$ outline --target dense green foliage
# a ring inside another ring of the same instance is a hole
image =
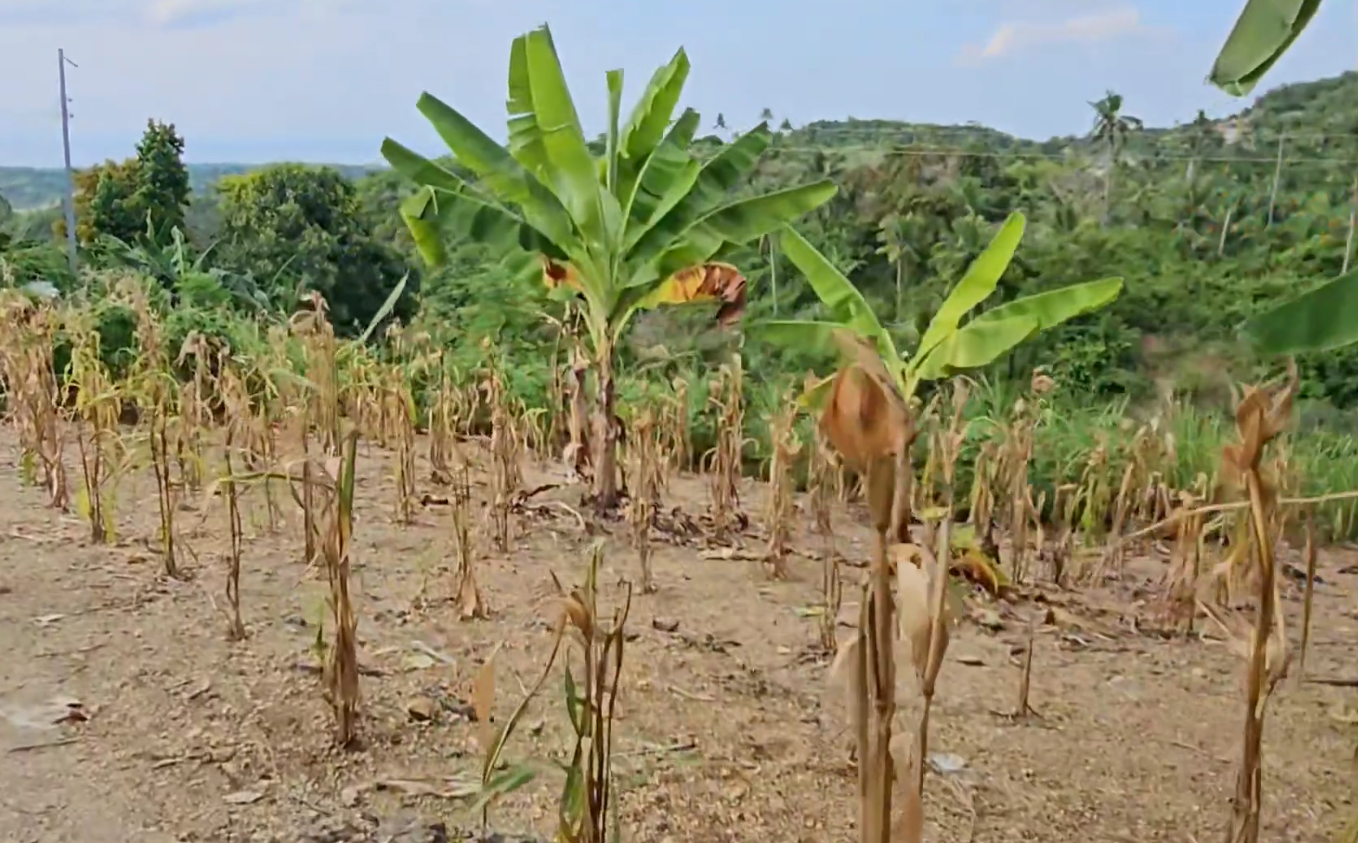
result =
[[[1242,321],[1346,269],[1358,157],[1358,73],[1274,90],[1231,120],[1141,129],[1115,94],[1091,105],[1089,135],[1032,142],[983,128],[852,120],[773,130],[769,146],[738,195],[753,196],[829,177],[841,187],[835,198],[795,223],[798,232],[855,283],[899,348],[913,348],[954,281],[1013,210],[1028,217],[1027,234],[986,309],[1035,293],[1111,275],[1126,279],[1121,296],[1108,307],[1042,334],[983,372],[1001,392],[1022,384],[1039,364],[1057,380],[1066,419],[1104,417],[1111,404],[1143,416],[1170,392],[1215,415],[1228,405],[1231,379],[1257,377],[1269,362],[1251,356],[1236,335]],[[175,300],[200,305],[186,320],[217,331],[260,310],[286,315],[307,288],[326,295],[341,331],[362,326],[403,274],[412,280],[396,314],[446,345],[452,359],[471,367],[483,357],[481,341],[489,336],[514,362],[510,385],[529,406],[545,406],[557,336],[546,317],[562,314],[539,280],[509,275],[483,244],[462,243],[439,269],[426,270],[397,211],[415,185],[391,169],[358,176],[333,168],[284,164],[233,173],[205,187],[201,168],[186,168],[194,193],[182,218],[183,238],[171,234],[177,219],[168,209],[152,238],[111,221],[81,248],[85,273],[128,267],[158,278]],[[740,349],[751,381],[752,424],[809,369],[826,372],[826,358],[806,349],[777,347],[711,324],[714,305],[643,313],[619,350],[620,407],[675,377],[706,371]],[[825,318],[820,301],[783,253],[775,234],[728,256],[749,278],[747,320]],[[77,291],[91,282],[71,277],[54,233],[54,210],[5,212],[0,205],[0,275],[13,286],[44,278],[63,291]],[[1346,434],[1346,410],[1358,403],[1358,354],[1349,349],[1302,357],[1306,417]],[[29,189],[15,190],[13,171],[0,171],[0,190],[17,209],[43,203]],[[708,157],[731,145],[732,128],[693,141],[695,154]],[[131,162],[177,158],[178,147],[151,145],[157,122]],[[691,378],[699,402],[707,375]]]

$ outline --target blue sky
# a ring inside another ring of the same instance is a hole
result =
[[[282,159],[358,163],[377,161],[381,138],[389,134],[430,153],[439,143],[413,106],[420,92],[428,89],[498,136],[503,128],[506,60],[512,37],[545,21],[550,23],[587,131],[602,128],[605,69],[624,67],[632,94],[682,44],[694,63],[685,98],[710,123],[721,112],[733,127],[751,126],[765,107],[795,123],[850,116],[946,123],[975,121],[1028,137],[1084,132],[1091,121],[1087,102],[1111,88],[1125,95],[1128,111],[1157,126],[1190,119],[1200,107],[1220,117],[1242,106],[1202,82],[1242,3],[1237,0],[691,0],[188,0],[0,0],[0,78],[6,82],[0,109],[0,165],[56,166],[61,163],[56,51],[61,46],[80,66],[69,71],[75,164],[128,156],[149,116],[174,122],[186,137],[189,161],[263,162]],[[1318,19],[1266,81],[1264,88],[1358,68],[1358,3],[1328,0]]]

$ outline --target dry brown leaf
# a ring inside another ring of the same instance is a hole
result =
[[[472,701],[478,724],[479,738],[483,751],[490,752],[494,742],[494,729],[492,723],[492,718],[495,695],[494,660],[499,648],[496,649],[487,658],[475,675],[472,685]]]

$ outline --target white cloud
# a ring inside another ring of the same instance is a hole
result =
[[[1129,36],[1153,34],[1160,31],[1141,22],[1138,10],[1130,6],[1122,6],[1099,12],[1074,16],[1056,21],[1019,21],[1002,23],[983,45],[966,44],[957,58],[959,64],[974,66],[990,60],[1010,57],[1043,46],[1059,44],[1091,45]]]

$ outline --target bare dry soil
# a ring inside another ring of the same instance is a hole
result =
[[[480,825],[455,794],[478,775],[479,749],[468,702],[471,676],[497,646],[497,712],[505,716],[541,669],[553,635],[542,605],[553,571],[565,584],[580,583],[592,541],[606,540],[602,602],[614,606],[636,566],[625,523],[585,526],[571,511],[581,491],[553,466],[526,466],[527,485],[559,483],[515,516],[512,552],[483,554],[478,579],[493,612],[489,620],[461,621],[449,601],[453,540],[449,507],[433,500],[410,526],[395,524],[391,454],[361,445],[355,556],[363,701],[360,749],[336,751],[312,651],[325,605],[324,582],[304,569],[296,509],[282,491],[288,522],[269,532],[261,490],[249,492],[242,597],[248,640],[228,642],[224,614],[226,516],[220,498],[186,502],[178,512],[187,578],[165,579],[154,545],[157,500],[149,472],[117,484],[117,543],[93,546],[81,518],[46,508],[41,490],[19,485],[13,437],[0,437],[0,839],[20,843],[160,841],[455,841]],[[927,786],[928,838],[934,841],[1206,841],[1224,833],[1244,712],[1240,661],[1217,640],[1157,634],[1162,557],[1151,553],[1114,588],[1082,591],[1034,590],[1016,604],[971,600],[939,682]],[[772,581],[760,560],[762,487],[748,483],[743,502],[753,524],[736,549],[704,548],[700,540],[660,542],[654,561],[659,593],[635,596],[617,721],[615,770],[623,841],[674,843],[854,840],[856,782],[847,758],[843,704],[825,688],[826,656],[815,647],[822,539],[796,524],[790,580]],[[1269,710],[1265,737],[1264,840],[1325,841],[1352,812],[1355,690],[1299,680],[1296,665]],[[491,826],[503,833],[551,838],[568,728],[556,678],[530,710],[507,756],[542,763],[538,780],[492,807]],[[1354,552],[1322,553],[1307,678],[1358,676]],[[1031,702],[1039,717],[1012,719],[1030,616],[1054,618],[1036,632]],[[851,561],[867,557],[860,512],[838,512],[838,549]],[[666,504],[696,515],[704,508],[704,484],[695,478],[676,478]],[[1285,611],[1299,640],[1300,589],[1288,581]],[[856,618],[857,588],[848,582],[842,618]],[[421,491],[441,495],[421,462]],[[71,486],[80,483],[71,446],[67,448]]]

